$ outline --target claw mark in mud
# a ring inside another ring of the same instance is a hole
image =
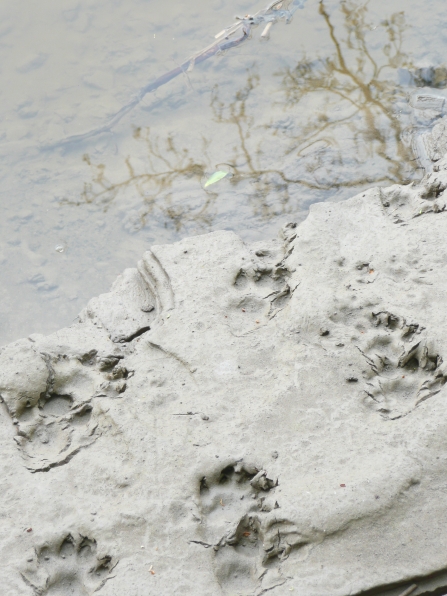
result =
[[[79,321],[91,320],[97,327],[105,329],[113,343],[127,343],[131,342],[141,335],[149,330],[157,315],[157,311],[155,306],[156,300],[146,279],[137,269],[127,269],[115,280],[110,292],[101,295],[90,300],[87,306],[79,315]]]
[[[172,358],[179,363],[182,367],[186,369],[187,372],[191,377],[195,381],[193,374],[195,372],[195,368],[193,367],[189,363],[173,352],[164,348],[160,345],[152,341],[148,341],[148,345],[164,354],[168,357]]]
[[[119,397],[126,389],[126,381],[131,373],[121,364],[122,356],[113,354],[99,355],[96,350],[74,356],[63,355],[55,356],[37,352],[28,345],[6,349],[0,357],[2,372],[0,383],[0,395],[17,430],[15,440],[22,454],[26,467],[33,472],[44,472],[67,463],[80,451],[95,442],[101,434],[99,420],[94,403],[94,397]]]
[[[153,250],[145,253],[137,269],[127,269],[115,281],[110,292],[92,299],[80,316],[81,321],[88,318],[107,331],[111,340],[116,343],[128,343],[133,341],[150,330],[155,323],[159,322],[165,312],[171,310],[175,307],[174,295],[169,277]]]
[[[170,279],[153,250],[145,252],[142,260],[138,264],[138,269],[150,290],[156,305],[156,309],[158,313],[170,310],[175,307],[175,300]]]
[[[278,483],[259,467],[239,461],[228,464],[225,468],[217,470],[213,474],[202,477],[199,488],[202,523],[200,527],[201,537],[191,542],[207,547],[213,546],[213,563],[218,582],[226,594],[253,594],[254,590],[282,585],[288,580],[281,574],[280,565],[293,551],[309,543],[310,539],[299,532],[293,523],[281,516],[279,505],[275,498],[275,489]]]
[[[62,540],[39,547],[29,559],[21,574],[25,582],[33,588],[35,596],[64,596],[71,594],[78,596],[87,596],[99,590],[110,577],[110,573],[116,565],[108,554],[98,557],[97,542],[93,539],[78,534],[77,538],[68,533]]]
[[[173,309],[175,305],[174,296],[169,276],[162,266],[153,249],[145,253],[142,260],[138,264],[138,269],[126,269],[115,281],[110,292],[92,299],[85,310],[78,316],[81,322],[88,318],[98,326],[106,330],[111,340],[115,343],[130,343],[151,329],[154,323],[160,320],[165,312]]]
[[[402,318],[387,312],[372,313],[373,329],[381,331],[370,334],[370,339],[366,338],[363,348],[358,347],[368,365],[368,369],[365,373],[366,380],[365,391],[368,403],[384,417],[388,419],[396,419],[406,415],[415,409],[418,405],[439,393],[447,379],[447,375],[442,366],[442,359],[424,333],[424,329],[415,323],[409,324]]]

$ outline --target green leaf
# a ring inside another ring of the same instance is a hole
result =
[[[219,181],[223,178],[228,175],[228,172],[222,171],[216,171],[215,173],[210,176],[206,182],[205,181],[204,188],[205,188]]]

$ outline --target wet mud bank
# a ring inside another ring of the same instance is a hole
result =
[[[287,223],[277,240],[245,244],[234,232],[215,232],[148,249],[137,266],[120,275],[109,292],[91,300],[75,324],[48,336],[35,334],[3,347],[0,356],[2,506],[0,540],[3,592],[9,596],[83,594],[123,595],[239,595],[362,596],[440,595],[447,592],[446,538],[447,480],[447,308],[447,157],[437,158],[432,171],[418,183],[370,189],[345,202],[315,204],[303,224]]]

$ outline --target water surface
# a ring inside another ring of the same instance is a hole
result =
[[[291,24],[275,23],[268,41],[260,41],[261,28],[254,30],[250,40],[191,69],[144,98],[142,102],[107,133],[77,142],[62,141],[100,126],[148,82],[175,67],[212,42],[216,33],[233,22],[234,16],[257,12],[266,4],[239,0],[197,0],[192,3],[142,0],[50,1],[27,5],[26,13],[20,3],[4,0],[0,7],[0,119],[0,196],[2,215],[0,222],[0,344],[34,333],[48,333],[72,322],[91,296],[106,291],[119,272],[134,264],[150,245],[175,241],[185,236],[220,229],[234,230],[248,241],[275,235],[284,221],[301,221],[314,201],[343,200],[369,186],[411,181],[422,173],[411,149],[416,126],[409,99],[420,89],[446,96],[447,73],[445,65],[447,42],[444,1],[387,0],[307,1],[304,9],[296,12]],[[205,189],[204,181],[219,168],[232,174]]]

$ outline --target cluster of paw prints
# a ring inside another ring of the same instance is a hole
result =
[[[424,333],[424,328],[415,323],[409,324],[402,318],[388,312],[372,313],[373,327],[380,332],[367,335],[365,341],[359,348],[367,363],[368,367],[364,374],[366,378],[365,390],[367,403],[386,418],[393,419],[399,418],[409,413],[422,403],[438,393],[447,380],[447,375],[442,366],[442,359]]]
[[[308,541],[296,529],[293,523],[281,517],[278,503],[275,497],[277,482],[269,477],[266,471],[240,461],[231,464],[213,474],[202,478],[200,485],[200,506],[202,521],[200,528],[201,538],[193,542],[212,549],[214,570],[218,581],[224,592],[228,594],[250,594],[261,585],[267,574],[277,568],[283,560],[287,558],[293,550],[304,546]]]
[[[109,555],[98,557],[97,541],[84,536],[68,534],[60,541],[56,541],[51,544],[46,544],[37,549],[34,555],[29,557],[25,567],[22,572],[22,577],[27,584],[32,587],[36,596],[88,596],[100,589],[110,577],[111,572],[115,565]]]

